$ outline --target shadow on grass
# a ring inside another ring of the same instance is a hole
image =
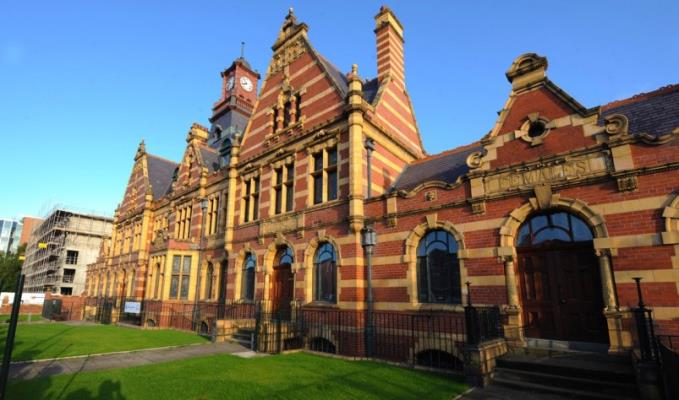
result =
[[[122,384],[118,381],[106,380],[101,383],[96,390],[82,388],[66,393],[75,378],[75,373],[74,377],[61,388],[54,388],[53,379],[49,378],[38,379],[33,381],[28,385],[21,381],[16,381],[9,385],[7,397],[9,399],[56,400],[126,400],[126,398],[122,393]]]

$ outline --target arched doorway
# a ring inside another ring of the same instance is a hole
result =
[[[594,252],[592,231],[585,222],[576,216],[563,211],[554,211],[532,215],[522,224],[517,235],[516,246],[518,262],[519,294],[522,306],[523,322],[526,337],[560,340],[608,343],[608,336],[605,320],[600,271],[597,259]]]
[[[290,318],[291,303],[293,299],[293,283],[292,265],[294,262],[294,254],[292,249],[286,245],[278,248],[274,261],[272,293],[271,297],[272,301],[273,312],[278,314],[279,318]]]

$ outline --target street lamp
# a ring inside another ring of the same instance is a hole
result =
[[[367,302],[366,315],[366,328],[365,332],[366,338],[366,354],[368,357],[372,356],[373,348],[374,330],[372,318],[373,316],[373,305],[372,280],[372,257],[374,249],[377,243],[377,232],[370,226],[366,226],[361,231],[361,246],[363,247],[366,259]]]

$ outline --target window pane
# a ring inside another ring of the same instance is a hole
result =
[[[592,233],[589,227],[580,219],[571,215],[572,233],[574,241],[589,241],[593,239]]]
[[[322,185],[322,175],[318,175],[314,176],[314,204],[318,204],[322,202],[322,194],[323,190]]]
[[[181,289],[180,298],[185,300],[188,296],[189,284],[189,276],[182,276],[181,283]]]
[[[337,164],[337,148],[332,148],[327,151],[328,157],[328,166],[333,166]]]
[[[281,212],[282,192],[281,188],[276,188],[275,191],[275,214],[280,214]]]
[[[275,185],[280,185],[282,182],[282,168],[280,168],[274,170],[275,174]]]
[[[322,170],[323,166],[323,153],[321,152],[313,155],[313,159],[314,171],[318,171]]]
[[[183,261],[183,269],[182,274],[188,275],[189,273],[190,275],[191,267],[191,256],[185,256]]]
[[[519,232],[517,241],[517,245],[521,246],[525,245],[529,245],[531,243],[530,232],[529,224],[523,224],[520,229]]]
[[[327,199],[329,200],[333,200],[337,198],[337,172],[336,170],[334,171],[329,171],[327,175],[328,188],[327,191]]]
[[[181,256],[174,255],[176,256],[173,257],[172,272],[174,274],[178,274],[180,271]]]
[[[254,299],[255,275],[255,268],[247,268],[244,275],[244,294],[243,296],[245,299],[252,300]]]
[[[559,241],[570,242],[571,240],[567,232],[561,229],[557,228],[546,228],[536,233],[532,244],[538,244],[542,243],[546,241]]]
[[[258,215],[259,199],[259,194],[255,194],[253,198],[253,220],[254,220],[258,219]]]
[[[294,191],[292,183],[288,185],[286,185],[286,211],[292,211],[294,202]]]
[[[172,276],[171,280],[170,291],[170,297],[172,298],[176,298],[178,293],[178,283],[179,277],[177,276]]]
[[[568,214],[567,214],[563,212],[559,212],[550,215],[551,223],[556,226],[560,227],[566,230],[569,230],[568,218]]]
[[[286,177],[286,181],[293,181],[294,179],[294,164],[291,164],[286,167],[287,171],[286,172],[287,176]]]

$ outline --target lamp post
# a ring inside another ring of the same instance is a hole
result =
[[[199,314],[198,304],[200,296],[201,286],[202,253],[204,245],[204,238],[206,218],[206,213],[208,206],[208,201],[205,197],[200,200],[201,214],[201,225],[199,242],[198,251],[198,257],[197,278],[195,298],[194,313],[194,331],[197,327]]]
[[[361,231],[361,246],[363,247],[366,259],[366,272],[367,290],[366,325],[365,333],[366,351],[366,356],[371,358],[373,351],[374,328],[372,319],[373,315],[373,305],[372,280],[372,257],[375,245],[377,244],[377,232],[370,226],[366,226]]]

